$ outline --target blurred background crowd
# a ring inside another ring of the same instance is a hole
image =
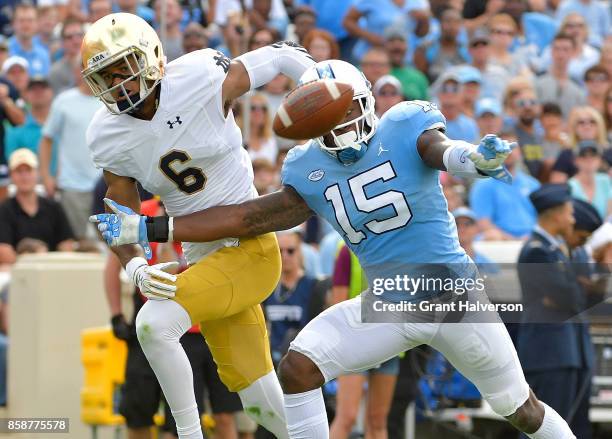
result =
[[[426,100],[436,103],[447,120],[447,136],[477,144],[483,135],[493,133],[519,144],[506,163],[515,180],[511,186],[495,180],[466,181],[443,173],[441,180],[451,213],[455,212],[463,245],[476,260],[473,241],[526,241],[537,222],[537,213],[528,194],[547,183],[568,183],[573,197],[589,203],[604,221],[612,212],[612,5],[609,1],[579,0],[76,0],[0,1],[0,266],[8,272],[19,254],[52,251],[103,251],[87,217],[103,210],[101,199],[105,191],[100,171],[92,165],[84,135],[93,114],[102,106],[81,79],[80,43],[89,24],[110,13],[122,11],[139,15],[158,31],[169,62],[193,50],[213,48],[233,57],[280,40],[292,40],[304,46],[316,61],[340,58],[358,66],[372,85],[378,117],[401,100]],[[316,217],[280,238],[284,275],[267,308],[275,361],[280,357],[290,337],[324,306],[358,294],[360,286],[354,285],[356,261],[340,245],[340,236]],[[279,189],[282,160],[294,143],[274,135],[271,121],[284,95],[295,85],[281,74],[275,80],[235,103],[234,113],[243,133],[244,144],[253,162],[255,185],[261,195]],[[385,429],[399,365],[387,365],[391,380],[370,378],[386,397],[369,407],[369,429]],[[349,433],[356,418],[355,394],[344,402],[332,430],[339,439]],[[5,346],[7,303],[5,292],[0,305],[0,345]],[[180,248],[159,246],[170,260],[180,256]],[[117,279],[120,268],[115,264],[106,274],[108,279]],[[122,314],[115,301],[110,300],[113,318]],[[345,388],[362,388],[362,377]],[[403,400],[411,399],[406,388],[399,391]],[[142,191],[143,200],[153,196]]]

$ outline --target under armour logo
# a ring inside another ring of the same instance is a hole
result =
[[[378,156],[379,156],[384,152],[388,152],[388,150],[384,149],[381,143],[379,143],[379,147]]]
[[[176,124],[182,125],[182,121],[180,120],[180,116],[176,116],[176,120],[174,121],[167,121],[167,125],[168,124],[170,129],[173,129],[173,126]]]

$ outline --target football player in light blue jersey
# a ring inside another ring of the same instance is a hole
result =
[[[493,135],[485,136],[479,146],[449,139],[444,135],[445,119],[433,104],[420,101],[403,102],[390,109],[379,122],[374,113],[374,101],[368,81],[355,67],[340,60],[320,62],[305,72],[299,82],[331,77],[352,84],[355,98],[343,122],[326,135],[292,149],[285,160],[282,172],[283,187],[278,192],[236,205],[215,207],[180,218],[141,217],[110,200],[105,200],[115,213],[92,217],[108,243],[112,246],[172,239],[191,242],[210,241],[226,237],[249,236],[296,226],[315,213],[329,221],[358,257],[370,280],[402,274],[402,268],[413,275],[429,265],[447,267],[454,279],[469,274],[473,263],[459,244],[454,220],[449,213],[439,182],[439,170],[445,170],[456,176],[500,179],[507,182],[511,179],[502,164],[513,146]],[[290,438],[329,438],[328,424],[320,386],[341,374],[368,369],[412,347],[427,344],[443,353],[459,371],[473,382],[495,412],[509,420],[518,429],[534,439],[558,439],[575,438],[567,424],[554,410],[538,400],[527,385],[513,345],[502,322],[474,323],[404,322],[364,323],[361,318],[362,298],[358,297],[331,307],[309,323],[294,340],[278,371],[285,395],[285,410]],[[387,302],[407,299],[385,287],[381,298]],[[426,298],[426,292],[420,291],[410,299],[419,301]]]

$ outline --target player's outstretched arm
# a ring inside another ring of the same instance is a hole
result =
[[[508,171],[502,164],[518,144],[510,143],[492,134],[485,135],[477,146],[464,141],[451,140],[444,133],[437,129],[432,129],[424,132],[418,137],[417,148],[424,163],[433,168],[446,171],[456,176],[478,178],[489,177],[497,179],[509,184],[512,182],[512,177]]]
[[[289,41],[281,41],[246,53],[238,57],[230,63],[228,73],[223,83],[222,92],[224,102],[228,102],[241,96],[247,92],[262,86],[269,82],[281,73],[289,77],[294,81],[298,81],[304,71],[316,63],[304,48],[297,44]]]
[[[115,213],[91,216],[90,221],[98,223],[98,227],[107,243],[114,247],[132,243],[164,242],[171,240],[190,242],[207,242],[229,237],[248,237],[274,231],[287,229],[299,225],[311,216],[312,212],[300,195],[291,186],[283,186],[279,191],[239,204],[214,207],[180,217],[173,218],[165,217],[148,217],[127,213],[125,207],[117,204],[113,200],[105,199],[105,201]]]
[[[248,237],[270,232],[292,228],[306,221],[313,213],[306,203],[291,186],[283,186],[279,191],[250,200],[236,205],[218,206],[188,215],[174,218],[173,223],[173,236],[175,240],[189,242],[205,242],[230,237]],[[149,236],[150,240],[157,241],[160,236]]]

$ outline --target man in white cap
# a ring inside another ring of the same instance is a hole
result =
[[[15,247],[24,238],[33,238],[38,239],[46,243],[51,251],[70,251],[74,249],[73,233],[66,216],[60,205],[55,201],[38,196],[35,190],[38,179],[38,161],[36,155],[28,149],[24,148],[14,151],[9,160],[10,178],[16,189],[16,195],[0,204],[0,259],[0,265],[11,264],[15,262],[16,256]]]
[[[2,64],[2,75],[14,85],[20,95],[24,93],[27,87],[29,79],[29,72],[28,74],[29,64],[25,58],[18,56],[11,56]]]

